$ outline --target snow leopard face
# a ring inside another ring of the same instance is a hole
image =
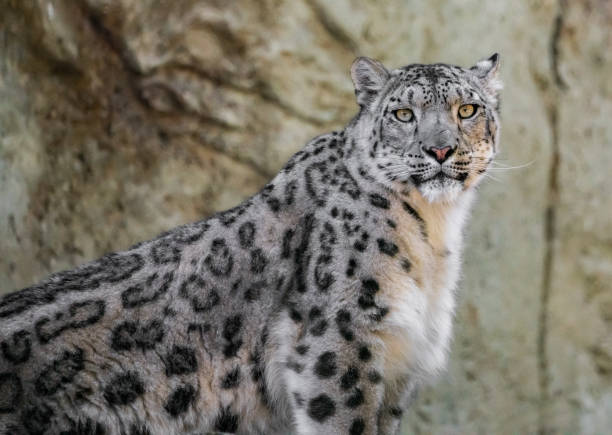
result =
[[[499,133],[498,105],[498,92],[502,86],[498,78],[499,56],[496,54],[468,69],[446,64],[421,65],[413,64],[388,72],[380,62],[366,58],[358,58],[354,63],[351,71],[357,98],[361,111],[355,121],[364,163],[381,183],[394,190],[402,191],[415,186],[430,202],[454,198],[461,192],[475,186],[484,175],[496,152]]]

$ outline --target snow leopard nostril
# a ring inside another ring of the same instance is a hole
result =
[[[443,147],[431,147],[425,149],[426,154],[432,156],[437,162],[441,164],[449,158],[453,153],[457,147],[445,146]]]

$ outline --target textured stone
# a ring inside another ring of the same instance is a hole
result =
[[[530,165],[516,170],[490,172],[493,178],[483,186],[468,229],[464,272],[449,369],[434,386],[426,388],[404,420],[405,433],[605,433],[612,425],[612,205],[608,184],[611,165],[612,61],[612,6],[603,0],[518,2],[362,0],[162,1],[158,0],[4,0],[0,22],[0,293],[29,285],[50,273],[128,246],[181,223],[193,221],[233,205],[258,190],[309,137],[344,125],[356,111],[348,70],[355,55],[376,56],[392,68],[406,63],[443,61],[466,65],[499,50],[504,78],[502,145],[498,166]]]

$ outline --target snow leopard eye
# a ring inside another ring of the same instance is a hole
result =
[[[414,117],[413,111],[407,108],[403,108],[394,111],[395,118],[402,122],[407,122],[411,121]]]
[[[467,104],[460,106],[458,110],[458,114],[461,119],[466,119],[470,118],[476,114],[478,106],[471,104]]]

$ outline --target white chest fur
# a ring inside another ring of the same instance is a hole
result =
[[[423,236],[417,221],[403,210],[391,210],[397,219],[398,245],[412,265],[409,270],[401,267],[401,260],[386,264],[379,277],[382,283],[382,296],[389,305],[390,312],[385,321],[385,328],[378,333],[384,345],[385,363],[385,377],[391,379],[407,375],[418,381],[425,382],[445,367],[451,334],[455,303],[455,288],[459,278],[462,244],[462,228],[472,201],[471,195],[467,194],[452,203],[429,203],[416,195],[409,200],[425,222],[427,237]]]

